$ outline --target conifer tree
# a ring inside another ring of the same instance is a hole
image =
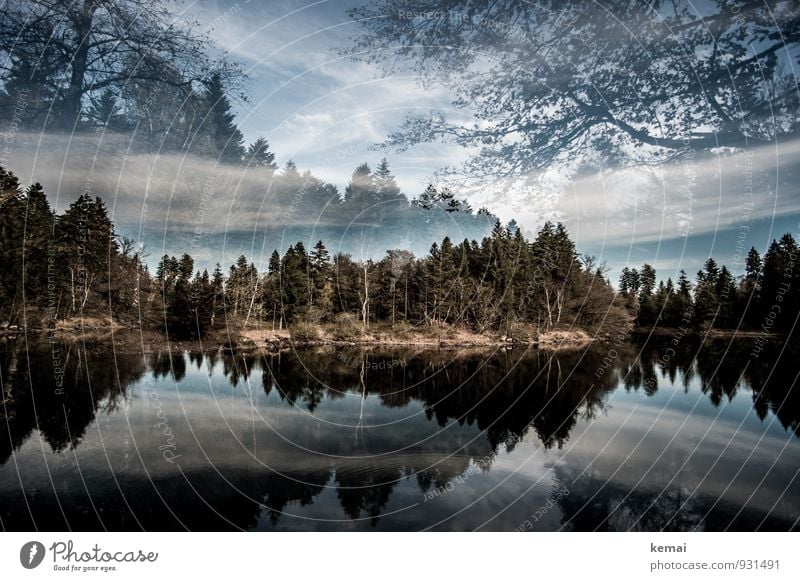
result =
[[[204,99],[208,113],[203,125],[203,134],[210,137],[212,150],[211,155],[221,163],[234,164],[241,163],[245,155],[243,135],[236,125],[230,102],[225,90],[221,73],[213,73],[206,83]]]
[[[249,146],[247,153],[247,162],[253,167],[264,168],[275,171],[279,168],[275,162],[275,154],[269,150],[269,143],[264,137],[260,137]]]

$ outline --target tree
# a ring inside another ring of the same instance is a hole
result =
[[[752,246],[745,260],[745,274],[740,284],[740,288],[738,293],[739,301],[738,311],[743,318],[744,324],[748,327],[756,327],[760,312],[759,313],[762,269],[762,263],[761,256],[755,248]]]
[[[375,171],[374,180],[378,198],[383,202],[391,202],[395,203],[400,202],[407,205],[406,199],[402,194],[394,176],[391,173],[388,162],[386,158],[382,158]]]
[[[674,307],[669,318],[670,324],[672,326],[678,327],[686,325],[691,322],[692,316],[692,312],[689,308],[693,308],[692,291],[692,286],[685,271],[686,270],[680,269],[674,301]]]
[[[767,320],[772,316],[779,314],[772,330],[776,332],[784,332],[792,328],[800,311],[800,269],[797,268],[798,246],[794,238],[790,233],[786,233],[779,240],[773,240],[764,256],[762,274],[761,297],[761,315],[763,320]]]
[[[277,250],[274,250],[270,257],[267,274],[262,286],[262,291],[261,298],[264,315],[272,320],[272,330],[275,331],[276,318],[279,326],[282,330],[284,323],[283,311],[281,307],[281,260],[280,255]]]
[[[575,250],[574,243],[570,240],[565,227],[561,224],[555,225],[548,221],[540,231],[532,246],[532,250],[534,254],[534,271],[540,283],[541,295],[546,315],[544,327],[551,328],[560,324],[567,295],[571,290],[571,283],[575,274],[581,271]]]
[[[51,108],[59,109],[56,86],[61,63],[55,43],[39,44],[32,45],[27,43],[16,43],[13,52],[7,54],[6,66],[0,70],[0,78],[3,82],[3,88],[0,92],[0,112],[4,122],[12,123],[15,119],[22,127],[40,130],[46,129],[54,123]],[[31,21],[27,25],[27,30],[35,37],[40,38],[49,33],[45,22]],[[0,53],[4,52],[4,42],[0,39]],[[0,23],[0,32],[6,28]]]
[[[344,197],[344,207],[348,209],[352,218],[362,223],[366,222],[365,212],[370,214],[369,210],[378,202],[377,196],[375,180],[371,170],[367,163],[363,163],[354,170],[349,183],[345,190]]]
[[[738,300],[735,282],[733,276],[724,264],[720,270],[716,283],[715,291],[719,306],[718,325],[723,328],[733,328],[737,327],[739,322],[736,311]]]
[[[82,311],[89,304],[93,292],[107,298],[112,275],[110,271],[110,257],[118,252],[119,248],[113,224],[108,216],[105,204],[99,197],[93,198],[85,192],[56,220],[56,248],[63,271],[65,282],[69,289],[69,303],[72,313]]]
[[[87,113],[88,118],[94,127],[113,131],[123,132],[129,130],[129,125],[118,104],[118,100],[112,89],[106,89],[98,98],[92,100],[92,104]]]
[[[708,322],[713,322],[718,313],[719,305],[719,300],[718,285],[720,273],[719,268],[716,262],[713,258],[708,258],[704,265],[704,270],[697,272],[697,281],[695,287],[694,301],[695,321],[695,325],[700,326]]]
[[[226,93],[222,74],[216,71],[205,83],[206,91],[204,97],[206,109],[208,112],[201,129],[201,135],[207,137],[211,145],[211,155],[221,163],[234,164],[241,163],[245,155],[244,142],[244,137],[236,125],[230,101]]]
[[[211,289],[213,294],[209,324],[213,328],[217,317],[223,317],[225,313],[224,275],[219,263],[217,263],[213,272],[211,283]]]
[[[309,257],[310,269],[311,297],[311,303],[317,311],[317,321],[332,313],[332,303],[333,291],[330,278],[331,276],[331,267],[330,256],[321,239],[315,245]]]
[[[473,112],[476,124],[449,123],[442,113],[410,118],[388,141],[401,147],[437,140],[450,141],[480,150],[465,166],[475,175],[491,177],[528,174],[584,158],[588,148],[613,161],[668,160],[679,154],[724,146],[737,147],[768,143],[782,135],[791,135],[797,128],[798,93],[792,73],[800,55],[800,13],[792,2],[768,4],[746,0],[714,0],[700,8],[689,0],[638,2],[587,3],[580,0],[547,0],[540,2],[466,0],[462,2],[378,0],[349,12],[364,29],[349,54],[393,71],[409,69],[421,75],[427,86],[442,85],[455,92],[454,106]]]
[[[275,171],[279,168],[275,162],[275,154],[269,150],[269,143],[264,137],[260,137],[248,147],[247,154],[248,164],[254,167],[265,168]]]
[[[639,310],[637,320],[638,324],[643,325],[651,325],[657,323],[658,312],[654,298],[653,293],[656,283],[656,271],[650,264],[644,264],[639,273],[640,286],[638,299],[639,303]]]
[[[309,278],[310,262],[302,242],[298,242],[293,246],[289,247],[281,263],[281,305],[287,322],[291,322],[306,314],[308,308],[311,303],[312,292]]]
[[[22,273],[27,289],[25,303],[39,304],[43,306],[47,304],[49,299],[58,302],[55,294],[41,292],[48,288],[48,278],[55,280],[55,267],[49,267],[49,261],[55,257],[48,251],[53,247],[55,223],[55,214],[51,208],[41,185],[37,183],[28,188],[25,195],[24,230],[25,235],[22,249],[24,260],[24,269]]]
[[[627,304],[632,308],[638,309],[638,299],[641,287],[641,276],[637,269],[633,268],[625,267],[622,270],[619,282],[619,288],[620,292],[627,300]]]
[[[429,210],[435,207],[440,199],[439,193],[433,184],[429,184],[423,192],[417,197],[412,200],[413,204],[425,210]]]
[[[221,61],[213,63],[206,54],[207,38],[197,34],[195,26],[182,24],[182,15],[169,4],[158,0],[79,0],[72,2],[57,0],[10,0],[4,3],[0,27],[0,54],[13,57],[23,43],[26,56],[46,55],[45,65],[37,82],[43,82],[49,94],[58,94],[52,112],[56,125],[66,130],[72,130],[82,124],[82,115],[88,101],[110,88],[120,93],[124,88],[137,87],[151,93],[157,93],[169,86],[180,89],[187,96],[193,85],[207,78],[216,71],[225,82],[237,80],[238,68]],[[0,73],[4,82],[13,72],[6,68]]]

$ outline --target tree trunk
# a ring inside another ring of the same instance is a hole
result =
[[[245,330],[246,329],[254,304],[257,293],[258,284],[256,280],[252,294],[250,303],[248,309],[244,326]]]
[[[365,329],[368,325],[368,309],[369,293],[368,270],[368,266],[365,265],[363,268],[364,274],[364,298],[362,304],[362,322]]]
[[[70,280],[71,302],[71,312],[76,312],[76,299],[75,290],[74,273],[74,269],[70,267]]]
[[[65,129],[71,130],[79,122],[81,113],[81,104],[87,67],[91,38],[90,39],[94,13],[96,9],[96,0],[84,0],[83,5],[75,19],[72,23],[78,44],[72,57],[70,78],[63,102],[64,114],[61,121]]]

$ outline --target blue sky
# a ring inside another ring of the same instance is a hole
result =
[[[800,158],[800,141],[789,141],[742,155],[711,155],[663,169],[611,170],[575,182],[557,179],[516,189],[471,193],[470,200],[475,207],[485,205],[504,220],[515,219],[531,234],[547,219],[565,220],[580,250],[608,261],[613,278],[624,265],[651,262],[665,278],[683,267],[692,275],[710,254],[737,269],[737,256],[752,245],[763,252],[771,239],[787,231],[800,233],[800,194],[796,179]],[[446,89],[424,90],[412,76],[383,76],[376,68],[344,58],[337,51],[358,33],[358,26],[347,17],[347,9],[355,2],[291,0],[262,2],[255,0],[210,0],[188,6],[187,11],[201,22],[221,48],[243,64],[248,76],[249,102],[236,103],[238,121],[249,142],[262,135],[268,138],[281,164],[290,159],[343,189],[354,167],[365,160],[374,166],[384,153],[369,148],[393,131],[407,114],[435,110],[466,121],[464,112],[451,110]],[[419,193],[437,169],[466,159],[467,152],[455,146],[434,144],[386,154],[403,190],[410,198]],[[745,192],[745,172],[753,170],[752,194]]]

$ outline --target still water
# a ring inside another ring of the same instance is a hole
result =
[[[0,344],[3,405],[0,409],[0,525],[5,530],[639,530],[795,530],[800,528],[800,399],[796,387],[799,364],[780,343],[752,358],[752,340],[720,341],[701,345],[684,339],[677,348],[660,339],[555,354],[523,348],[506,351],[371,351],[323,348],[288,351],[272,355],[224,352],[138,353],[97,345],[26,346],[21,341]]]

